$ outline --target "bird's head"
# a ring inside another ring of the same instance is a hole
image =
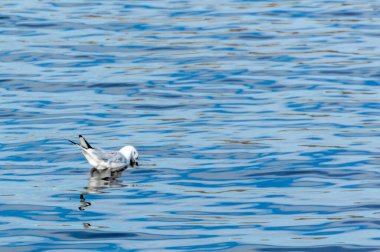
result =
[[[139,155],[135,147],[131,146],[125,146],[119,151],[123,156],[129,160],[131,166],[138,166],[138,161]]]

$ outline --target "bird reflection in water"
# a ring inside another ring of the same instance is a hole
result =
[[[87,187],[86,186],[86,191],[80,194],[80,201],[81,205],[77,208],[81,211],[83,211],[92,204],[86,200],[85,195],[90,194],[104,193],[100,190],[107,188],[118,188],[127,186],[123,185],[121,180],[119,178],[124,170],[112,171],[108,169],[104,170],[100,170],[93,168],[91,171],[90,176]],[[129,186],[134,186],[133,184]]]
[[[89,223],[83,223],[83,227],[86,229],[97,228],[108,228],[110,227],[104,226],[94,226]]]
[[[84,194],[80,194],[80,198],[81,206],[80,206],[77,208],[81,211],[84,211],[86,207],[91,206],[91,203],[86,201],[85,197],[84,199]]]

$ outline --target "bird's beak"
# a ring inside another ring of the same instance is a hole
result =
[[[130,164],[132,167],[137,166],[139,165],[137,160],[131,159]]]

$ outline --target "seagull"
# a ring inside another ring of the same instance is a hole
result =
[[[100,171],[110,170],[111,171],[118,171],[123,170],[129,167],[133,167],[138,166],[138,161],[139,155],[135,147],[128,145],[122,148],[116,152],[105,151],[100,149],[93,148],[86,140],[82,135],[79,135],[79,144],[73,141],[67,140],[81,149],[84,156],[92,167]]]

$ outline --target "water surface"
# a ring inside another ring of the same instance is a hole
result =
[[[277,1],[169,1],[100,1],[35,0],[29,1],[3,1],[0,5],[0,137],[0,184],[0,250],[31,251],[201,251],[376,251],[380,243],[379,121],[380,3],[355,0]],[[124,172],[115,180],[103,181],[90,177],[90,168],[78,150],[65,139],[76,139],[78,134],[84,134],[92,145],[112,150],[131,143],[141,154],[141,167]]]

